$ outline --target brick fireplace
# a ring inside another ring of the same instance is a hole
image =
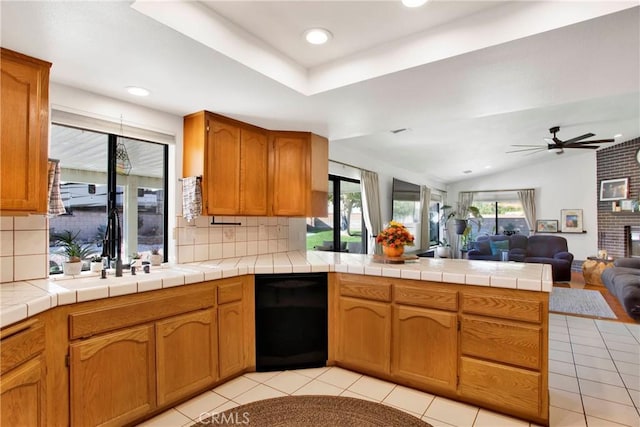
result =
[[[615,258],[626,256],[631,256],[633,247],[637,247],[640,242],[632,243],[632,234],[640,232],[640,212],[613,212],[611,201],[598,201],[598,207],[598,248],[607,250],[608,255]],[[617,145],[597,150],[597,157],[598,200],[601,180],[621,178],[629,178],[629,199],[640,200],[640,166],[636,160],[636,153],[640,148],[640,137]]]

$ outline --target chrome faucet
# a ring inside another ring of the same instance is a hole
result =
[[[121,255],[122,229],[119,214],[117,208],[113,208],[109,213],[107,223],[106,231],[103,240],[103,248],[102,257],[107,259],[107,266],[110,266],[110,261],[115,257],[115,277],[122,277],[123,271],[123,267]]]

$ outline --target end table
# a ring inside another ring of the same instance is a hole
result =
[[[587,257],[587,260],[584,261],[582,265],[583,276],[585,281],[586,285],[604,286],[604,285],[601,279],[601,274],[605,269],[613,267],[614,263],[614,260],[610,258],[606,259],[595,257]]]

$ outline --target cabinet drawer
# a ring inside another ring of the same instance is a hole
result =
[[[340,288],[340,295],[372,300],[382,301],[387,302],[391,302],[391,284],[389,281],[379,278],[367,276],[345,276],[341,275],[339,278]]]
[[[461,342],[462,354],[510,364],[537,370],[541,370],[542,329],[536,326],[517,324],[508,321],[492,320],[467,316],[463,316],[461,327]]]
[[[538,323],[542,322],[543,305],[542,301],[522,299],[516,296],[502,295],[486,295],[471,293],[463,293],[462,298],[462,311],[465,313],[477,314],[515,320]]]
[[[394,291],[394,302],[402,304],[431,308],[453,311],[458,309],[457,291],[441,289],[432,289],[427,285],[421,286],[417,285],[415,286],[396,284]]]
[[[542,400],[542,394],[548,391],[542,389],[542,375],[539,373],[513,367],[463,357],[461,358],[459,392],[464,396],[486,404],[491,407],[507,409],[526,416],[541,417],[543,405]]]
[[[69,314],[69,322],[70,340],[140,324],[159,319],[204,308],[213,307],[215,298],[212,290],[208,289],[193,291],[184,291],[185,294],[157,296],[134,302],[115,304],[107,304],[103,307],[96,308],[81,312]]]
[[[23,329],[17,324],[14,333],[1,341],[0,364],[0,373],[3,374],[27,360],[44,351],[45,343],[45,331],[43,323],[29,321],[24,324]]]
[[[218,285],[217,290],[217,298],[218,304],[222,304],[237,301],[242,300],[243,296],[243,281],[238,281],[236,282]]]

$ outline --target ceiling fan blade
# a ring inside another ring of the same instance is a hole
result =
[[[564,148],[579,149],[595,149],[599,148],[598,146],[582,145],[579,143],[574,143],[570,145],[565,145]]]
[[[545,149],[540,149],[542,150],[537,150],[529,152],[524,154],[524,156],[528,156],[538,153],[543,152],[548,150]]]
[[[615,142],[615,139],[604,139],[600,140],[595,140],[585,141],[577,142],[580,144],[585,144],[602,143],[606,143]]]
[[[536,148],[527,148],[509,151],[505,152],[508,153],[526,152],[528,151],[541,151],[546,150],[546,147],[540,147]]]
[[[592,133],[588,133],[577,137],[572,138],[563,142],[564,145],[570,144],[581,140],[595,136],[596,135]]]
[[[538,144],[534,145],[530,144],[529,145],[525,144],[511,144],[511,146],[516,147],[536,147],[540,148],[545,146]]]

